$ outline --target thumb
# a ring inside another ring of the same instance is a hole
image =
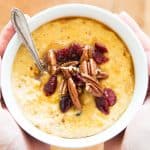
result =
[[[12,25],[10,21],[9,22],[3,29],[0,34],[0,56],[2,56],[10,40],[14,34],[15,32],[14,27],[13,29]]]
[[[12,25],[11,21],[9,21],[7,25],[4,27],[0,33],[0,56],[3,56],[3,54],[5,50],[6,49],[9,42],[13,36],[15,32],[15,30]],[[30,19],[29,15],[25,14],[26,19],[29,20]]]

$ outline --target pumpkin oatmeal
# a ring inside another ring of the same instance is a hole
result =
[[[131,100],[134,88],[134,70],[131,56],[126,46],[116,33],[101,23],[87,18],[75,17],[77,18],[64,18],[53,21],[43,25],[33,32],[32,35],[40,57],[46,65],[47,70],[43,74],[39,76],[39,72],[29,52],[23,45],[19,48],[14,61],[12,75],[13,90],[16,100],[24,115],[35,126],[46,133],[68,138],[78,138],[93,135],[106,129],[115,123],[127,108]]]

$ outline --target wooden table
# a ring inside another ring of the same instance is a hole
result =
[[[108,9],[114,12],[118,13],[122,11],[126,11],[138,22],[145,32],[147,32],[150,36],[150,15],[149,17],[150,11],[150,0],[28,0],[0,0],[0,30],[1,30],[3,26],[7,23],[10,17],[10,12],[11,8],[16,7],[20,8],[21,9],[26,13],[30,15],[32,15],[41,10],[55,5],[67,3],[85,3],[89,4],[94,5]]]
[[[94,5],[105,8],[113,12],[118,13],[122,11],[127,11],[139,24],[144,31],[149,35],[150,35],[150,0],[28,0],[0,0],[0,31],[3,27],[8,21],[10,17],[10,12],[11,8],[16,7],[20,8],[21,9],[26,13],[32,16],[32,15],[41,10],[55,5],[67,3],[85,3],[89,4]],[[103,144],[90,148],[86,148],[81,150],[103,150]],[[52,146],[51,149],[54,150],[65,150],[61,148],[57,148]]]

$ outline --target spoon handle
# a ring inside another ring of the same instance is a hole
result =
[[[28,24],[24,15],[23,12],[20,12],[22,11],[16,8],[14,8],[11,13],[11,21],[16,31],[20,37],[21,37],[22,41],[32,55],[39,70],[42,72],[44,71],[44,67],[41,61],[40,60],[39,55],[38,57],[37,51],[36,49],[32,38],[31,35]]]

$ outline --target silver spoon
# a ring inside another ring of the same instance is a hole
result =
[[[37,50],[33,42],[27,21],[22,11],[16,8],[14,8],[11,12],[11,21],[16,31],[21,38],[23,43],[27,48],[31,54],[37,66],[41,73],[44,71],[45,71],[45,69],[44,65],[41,61],[37,53]]]

